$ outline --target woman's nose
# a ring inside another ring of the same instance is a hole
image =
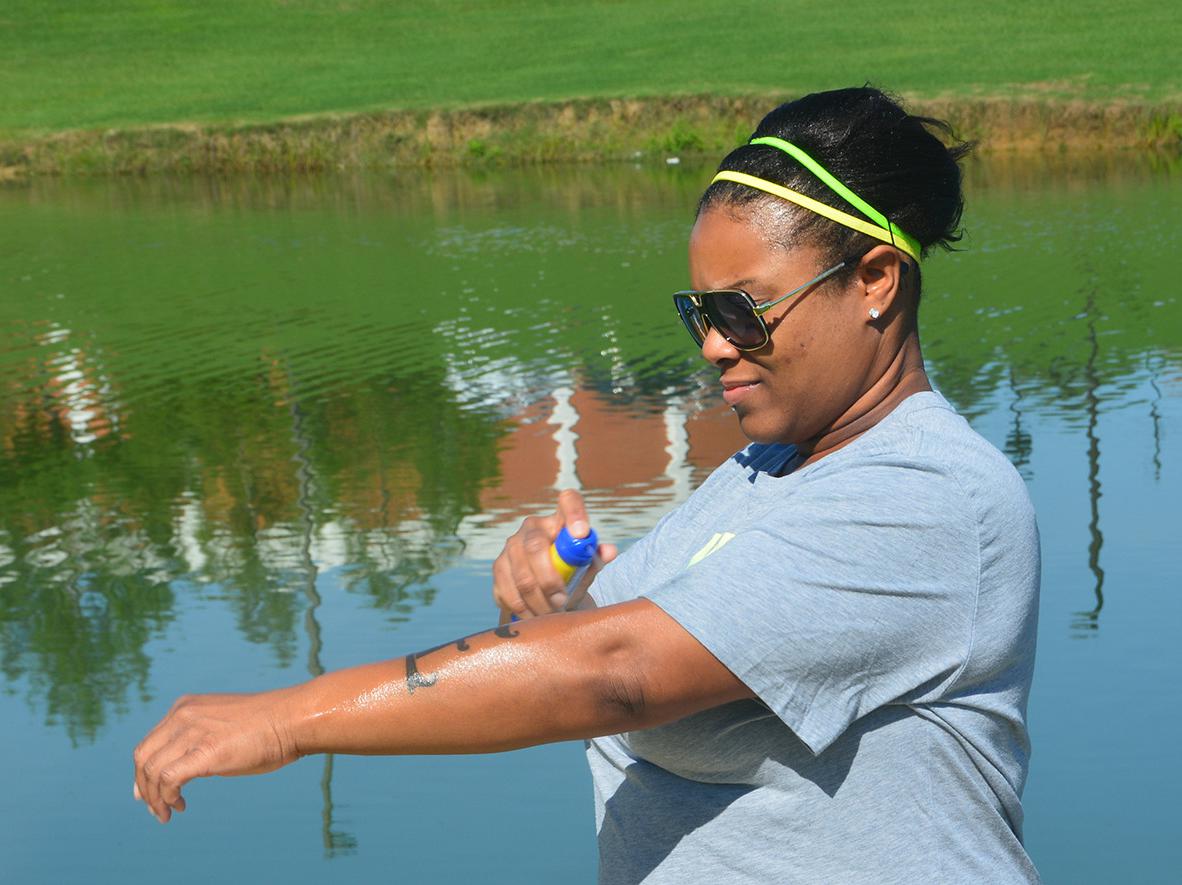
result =
[[[730,361],[738,358],[740,351],[720,334],[717,329],[711,327],[705,336],[701,349],[702,355],[710,364],[719,365],[725,361]]]

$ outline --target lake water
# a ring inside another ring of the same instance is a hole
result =
[[[131,748],[180,692],[257,689],[300,681],[325,669],[394,656],[491,625],[489,563],[521,516],[550,508],[557,486],[583,488],[602,538],[631,542],[741,443],[732,416],[672,311],[668,293],[686,285],[685,236],[706,169],[625,167],[251,181],[40,181],[0,190],[0,730],[5,787],[0,794],[0,878],[14,882],[396,881],[594,882],[596,854],[590,787],[579,743],[464,758],[311,758],[264,778],[198,782],[189,788],[190,812],[161,828],[131,798]],[[1182,615],[1182,285],[1173,263],[1182,252],[1182,169],[1177,160],[1120,156],[1073,164],[995,160],[970,167],[967,250],[929,261],[920,324],[936,385],[1023,473],[1039,513],[1045,559],[1038,659],[1030,710],[1034,755],[1025,801],[1027,846],[1048,882],[1174,882],[1182,863],[1176,806],[1182,775],[1175,751]]]

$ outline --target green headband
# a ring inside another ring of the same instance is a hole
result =
[[[876,223],[874,224],[827,205],[786,187],[745,173],[730,171],[719,172],[710,183],[723,180],[742,184],[787,200],[845,226],[895,246],[908,254],[918,263],[922,249],[918,241],[889,221],[885,216],[854,193],[800,148],[785,140],[774,137],[761,137],[750,140],[750,145],[767,145],[788,153],[845,201]]]

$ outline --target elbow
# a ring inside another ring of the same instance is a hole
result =
[[[644,683],[638,673],[612,673],[601,679],[596,691],[596,704],[605,722],[619,724],[613,731],[625,730],[637,727],[645,722],[647,710]]]
[[[588,670],[594,674],[590,691],[599,733],[614,733],[644,727],[648,722],[651,698],[643,657],[628,641],[600,650],[598,663]]]
[[[582,736],[609,734],[654,727],[738,697],[750,696],[750,692],[695,639],[651,602],[644,599],[568,616],[585,626],[585,632],[571,632],[566,647],[577,651],[564,672],[577,675],[579,696],[584,702],[577,705]]]

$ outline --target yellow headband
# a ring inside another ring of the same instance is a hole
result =
[[[801,149],[782,139],[772,137],[754,138],[750,143],[754,145],[767,145],[789,153],[840,197],[877,223],[870,222],[829,206],[794,190],[742,172],[720,171],[711,182],[730,181],[760,190],[789,201],[844,226],[895,246],[909,255],[918,263],[922,248],[918,241],[892,223],[883,215],[851,191]]]

